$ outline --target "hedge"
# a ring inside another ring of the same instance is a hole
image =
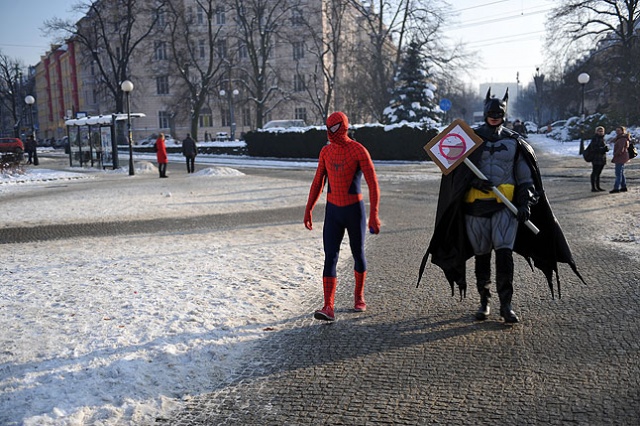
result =
[[[409,126],[394,127],[386,130],[383,125],[373,125],[369,126],[355,126],[350,129],[349,135],[366,147],[373,160],[425,161],[430,159],[423,148],[438,132],[436,128],[425,129]],[[275,132],[262,130],[250,131],[245,136],[245,141],[247,145],[247,155],[254,157],[296,158],[317,159],[320,151],[327,142],[326,128],[310,127],[302,131],[298,129],[289,131],[283,130]]]

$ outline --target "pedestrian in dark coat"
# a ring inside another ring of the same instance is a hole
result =
[[[600,175],[606,163],[606,153],[609,149],[604,139],[605,131],[604,127],[598,126],[595,131],[595,134],[586,150],[592,151],[592,172],[590,177],[591,181],[591,192],[605,191],[600,187]]]
[[[28,156],[27,164],[31,164],[38,165],[37,154],[37,143],[32,134],[27,137],[25,145],[25,151],[27,152]]]
[[[189,173],[194,173],[195,158],[197,155],[197,146],[195,140],[191,138],[191,134],[187,134],[187,137],[183,141],[182,146],[182,150],[183,154],[186,159],[187,171]]]
[[[162,132],[157,139],[155,144],[155,148],[157,156],[158,167],[160,176],[160,178],[167,178],[166,172],[168,161],[165,139],[165,136]]]

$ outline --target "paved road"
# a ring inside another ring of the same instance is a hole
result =
[[[638,341],[640,320],[640,270],[637,243],[614,227],[634,219],[637,238],[640,191],[640,166],[629,167],[629,194],[589,193],[588,174],[582,161],[540,157],[549,199],[573,249],[575,259],[589,286],[582,285],[567,267],[561,266],[562,300],[552,300],[542,274],[530,271],[522,258],[516,257],[516,290],[514,306],[522,321],[514,327],[505,326],[496,316],[481,324],[472,319],[478,300],[472,291],[464,301],[452,296],[442,273],[431,265],[420,288],[415,288],[418,267],[433,227],[438,181],[381,180],[383,233],[367,239],[369,274],[367,290],[368,311],[359,315],[351,312],[353,282],[350,261],[342,262],[337,299],[337,322],[329,324],[313,320],[310,313],[321,304],[320,295],[299,308],[299,315],[282,324],[256,345],[255,357],[239,370],[236,378],[190,400],[184,410],[169,418],[158,418],[156,424],[197,425],[443,424],[640,424],[640,358]],[[124,228],[110,224],[88,225],[86,229],[42,227],[32,231],[36,238],[74,237],[75,233],[155,232],[157,223],[134,221]],[[210,219],[230,228],[239,224],[299,220],[299,209],[286,208],[253,214],[216,215]],[[246,172],[310,182],[310,171],[252,169]],[[21,238],[19,229],[0,232],[4,243]],[[415,171],[420,166],[398,166],[398,173]],[[608,169],[603,180],[610,185],[612,172]]]
[[[418,265],[431,234],[438,182],[382,182],[381,216],[384,221],[383,234],[368,239],[369,280],[367,289],[368,311],[363,314],[350,313],[353,283],[350,262],[345,262],[339,273],[336,322],[328,324],[311,319],[311,312],[321,304],[319,298],[301,307],[301,316],[278,328],[258,345],[256,356],[241,371],[237,379],[197,397],[171,419],[157,419],[173,425],[267,425],[470,424],[640,424],[640,306],[640,264],[636,246],[630,252],[634,258],[620,252],[637,243],[628,240],[606,243],[614,219],[635,218],[636,234],[639,225],[640,171],[636,164],[628,169],[630,192],[624,196],[589,193],[588,172],[580,160],[561,160],[540,156],[547,193],[570,242],[579,268],[589,283],[583,286],[565,265],[560,265],[563,299],[553,301],[541,272],[531,272],[521,257],[516,259],[515,308],[522,322],[510,328],[494,316],[484,323],[472,319],[478,300],[473,291],[464,301],[452,296],[441,272],[431,265],[420,288],[415,288]],[[612,183],[610,170],[603,180]]]

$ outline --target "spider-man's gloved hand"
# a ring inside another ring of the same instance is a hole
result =
[[[370,215],[369,221],[368,224],[370,233],[375,234],[379,234],[380,230],[381,223],[378,217],[377,211],[376,213],[372,211]]]
[[[312,214],[311,209],[307,208],[305,210],[304,219],[304,223],[305,227],[309,230],[311,230],[313,229],[312,220]]]
[[[491,192],[494,185],[490,180],[483,179],[477,178],[479,177],[474,177],[471,181],[470,183],[472,187],[477,189],[484,193],[489,193]]]

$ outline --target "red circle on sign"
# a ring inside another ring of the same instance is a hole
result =
[[[448,160],[454,161],[460,158],[464,155],[467,150],[466,147],[466,143],[463,137],[458,134],[454,133],[450,133],[443,137],[438,144],[439,150],[441,155]]]

